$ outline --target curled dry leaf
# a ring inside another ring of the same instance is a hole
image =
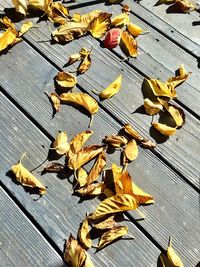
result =
[[[42,172],[44,173],[47,172],[60,173],[64,171],[64,165],[60,163],[56,162],[52,162],[50,163],[44,168]]]
[[[181,64],[181,65],[177,71],[177,75],[174,77],[170,77],[167,81],[167,82],[165,83],[170,84],[174,87],[176,87],[183,83],[189,76],[190,78],[191,72],[189,72],[187,73],[185,69],[184,64]]]
[[[18,164],[12,166],[11,169],[11,170],[15,176],[16,180],[24,186],[38,189],[39,194],[43,195],[46,191],[46,189],[44,185],[31,173],[23,166],[21,162],[22,158],[21,158]]]
[[[72,54],[69,59],[67,63],[68,66],[76,62],[76,61],[80,61],[81,59],[81,55],[78,53],[74,54]]]
[[[33,27],[33,23],[29,21],[25,21],[27,22],[24,22],[19,32],[19,37],[20,37],[24,34],[30,29]]]
[[[103,182],[101,183],[94,183],[90,184],[87,186],[81,188],[75,191],[77,193],[82,196],[97,196],[103,193],[104,193],[105,185]]]
[[[60,132],[55,139],[53,143],[53,149],[55,149],[56,153],[60,154],[58,155],[63,155],[67,153],[69,151],[70,147],[70,146],[68,142],[67,133],[65,132]]]
[[[129,141],[124,150],[124,154],[126,159],[125,158],[125,162],[127,158],[128,160],[131,161],[132,161],[136,159],[138,155],[138,147],[136,141],[133,139]]]
[[[25,16],[27,12],[27,1],[25,0],[12,0],[12,2],[15,7],[16,12],[18,12],[24,15]]]
[[[99,94],[99,97],[103,99],[107,99],[112,97],[120,90],[122,81],[122,75],[119,75],[117,79],[113,81],[110,85]]]
[[[68,162],[68,167],[73,170],[77,170],[78,169],[88,162],[94,158],[99,154],[103,152],[103,150],[107,147],[103,145],[92,145],[87,147],[86,147],[81,150],[76,154],[71,155]]]
[[[163,106],[158,102],[154,102],[147,98],[145,98],[144,101],[144,106],[146,113],[150,115],[154,115],[161,111],[162,109],[163,111]]]
[[[125,145],[125,143],[126,145],[128,141],[124,136],[116,135],[109,135],[111,136],[106,136],[104,140],[104,142],[108,144],[113,146],[114,147],[118,148]]]
[[[152,123],[152,126],[162,134],[166,136],[170,136],[175,134],[176,132],[176,128],[170,127],[165,124],[159,123]]]
[[[134,196],[133,196],[126,194],[117,194],[113,196],[108,198],[107,198],[100,203],[97,207],[94,213],[92,213],[89,217],[90,220],[93,220],[98,219],[104,216],[109,214],[121,212],[131,210],[136,210],[138,207],[138,203]]]
[[[55,111],[56,112],[60,111],[61,106],[60,101],[60,100],[59,96],[55,93],[51,93],[49,96],[50,99],[52,104]]]
[[[87,172],[84,168],[80,167],[77,171],[76,177],[78,182],[80,186],[81,187],[85,186],[87,182],[88,173]]]
[[[110,49],[117,47],[120,41],[122,30],[118,28],[113,28],[108,31],[104,40],[104,47]]]
[[[102,230],[111,229],[116,225],[116,221],[114,220],[115,216],[116,215],[111,215],[113,216],[110,216],[104,220],[100,222],[98,222],[96,223],[94,219],[92,222],[92,227],[96,229]]]
[[[110,18],[112,14],[106,13],[100,13],[97,17],[92,20],[89,27],[89,30],[91,34],[94,38],[99,38],[103,37],[108,30],[109,30],[111,22]]]
[[[167,250],[167,257],[172,265],[175,267],[184,267],[184,265],[180,258],[176,253],[172,246],[171,236],[169,239],[169,244]]]
[[[91,130],[88,130],[84,131],[78,134],[71,140],[70,145],[70,151],[74,154],[78,153],[82,148],[86,141],[90,138],[93,133],[93,131]]]
[[[46,15],[47,14],[49,20],[52,22],[60,24],[64,24],[66,23],[66,19],[69,15],[69,11],[68,10],[65,6],[60,3],[56,3],[52,2],[51,3],[46,11]]]
[[[87,49],[83,49],[87,51],[83,57],[83,51],[81,55],[83,59],[79,66],[77,70],[78,74],[82,74],[86,72],[89,68],[91,65],[91,49],[89,52]]]
[[[129,14],[125,12],[121,14],[114,17],[111,21],[111,26],[114,27],[119,27],[121,28],[129,24],[130,22]]]
[[[77,82],[77,80],[75,76],[67,72],[58,72],[57,76],[55,78],[56,83],[61,87],[66,88],[72,88]]]
[[[171,115],[174,120],[176,127],[181,127],[183,125],[185,117],[184,113],[182,109],[174,105],[171,105],[166,102],[163,101],[163,105],[166,111]]]
[[[138,47],[137,42],[129,32],[125,31],[123,31],[121,37],[120,42],[120,46],[125,55],[129,57],[137,57],[138,53],[137,49]]]
[[[124,235],[126,235],[128,232],[128,227],[126,226],[114,226],[113,228],[108,231],[104,233],[103,234],[100,239],[99,242],[98,246],[98,250],[99,250],[108,245],[117,239],[118,239]]]
[[[85,249],[89,249],[92,245],[92,241],[90,235],[90,231],[89,227],[88,220],[86,217],[85,219],[82,223],[78,232],[78,237],[81,243],[84,247]]]
[[[153,196],[152,196],[149,194],[145,192],[134,183],[132,181],[132,190],[133,194],[137,200],[140,204],[153,204],[154,202]]]
[[[129,33],[135,37],[137,37],[141,34],[145,32],[144,30],[135,24],[134,24],[130,22],[127,26],[127,29]]]

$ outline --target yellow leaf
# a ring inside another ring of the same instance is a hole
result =
[[[98,222],[96,223],[94,219],[92,222],[92,227],[96,229],[102,230],[109,229],[113,228],[116,224],[116,221],[114,219],[115,216],[113,215],[111,216],[110,216],[104,220],[100,222]]]
[[[17,39],[17,36],[18,32],[16,35],[16,31],[11,28],[8,28],[7,30],[2,33],[0,33],[0,52],[6,49],[10,46],[15,44]],[[20,38],[19,41],[21,40]]]
[[[60,110],[61,105],[60,104],[60,100],[59,96],[55,93],[51,93],[49,97],[52,103],[56,113],[57,112]]]
[[[144,30],[135,24],[134,24],[130,22],[127,26],[127,28],[128,32],[134,36],[135,37],[137,37],[144,32]]]
[[[67,63],[68,66],[72,64],[77,61],[81,60],[81,55],[78,53],[74,54],[72,54],[69,59]]]
[[[77,82],[77,80],[75,76],[67,72],[58,72],[57,77],[56,75],[55,79],[58,85],[64,88],[72,88]]]
[[[66,22],[66,17],[69,16],[69,13],[67,8],[60,3],[53,3],[53,1],[50,5],[50,8],[48,8],[46,14],[47,12],[48,19],[52,22],[61,24],[65,24]]]
[[[137,42],[129,32],[125,31],[123,31],[121,37],[120,42],[120,46],[125,55],[129,57],[129,56],[132,57],[137,57],[138,53],[137,49],[138,47]]]
[[[94,266],[88,254],[86,253],[87,256],[86,259],[85,263],[83,267],[94,267]]]
[[[12,0],[13,4],[15,7],[16,12],[18,12],[24,15],[26,15],[27,9],[27,5],[26,0]]]
[[[127,139],[123,136],[117,135],[109,135],[111,136],[106,136],[104,140],[104,142],[105,142],[113,146],[114,147],[119,148],[117,147],[123,146],[128,143]]]
[[[29,0],[29,7],[33,9],[38,9],[46,13],[47,13],[50,8],[51,3],[52,5],[52,0]]]
[[[136,159],[138,155],[138,147],[136,141],[133,139],[129,141],[124,150],[125,157],[130,161],[132,161]]]
[[[86,170],[84,168],[80,167],[77,171],[77,180],[80,186],[82,187],[86,185],[87,181],[88,174]]]
[[[88,13],[83,15],[80,15],[80,22],[82,22],[88,25],[89,26],[92,21],[99,16],[102,12],[101,10],[94,10]]]
[[[175,134],[176,132],[176,128],[174,128],[170,127],[165,124],[157,123],[152,123],[152,126],[162,134],[166,136],[170,136]]]
[[[112,97],[120,90],[122,81],[122,75],[119,75],[117,79],[113,81],[110,85],[99,94],[99,97],[103,99],[107,99]]]
[[[112,242],[119,238],[128,233],[128,227],[126,226],[116,226],[114,227],[110,230],[104,233],[101,237],[99,241],[98,247],[98,251],[99,250],[108,245]]]
[[[78,74],[82,74],[86,72],[89,68],[91,65],[91,51],[88,51],[86,55],[84,57],[77,70]]]
[[[126,194],[133,195],[132,188],[132,181],[131,177],[127,171],[125,172],[120,174],[119,177],[118,181],[115,181],[115,190],[116,194]]]
[[[16,33],[17,36],[18,32],[16,30],[15,26],[7,16],[2,17],[4,18],[0,18],[0,24],[4,24],[2,25],[4,25],[3,29],[6,28],[4,29],[8,28],[12,28]],[[1,28],[3,27],[0,25],[0,29]]]
[[[70,145],[70,149],[73,154],[75,154],[79,152],[82,148],[86,141],[90,138],[93,133],[93,131],[89,130],[85,130],[87,131],[84,131],[78,134],[71,140]]]
[[[172,246],[171,241],[171,237],[169,240],[169,244],[167,250],[167,257],[174,267],[184,267],[183,263],[180,258],[176,253]]]
[[[140,204],[153,204],[154,202],[153,197],[147,193],[145,192],[134,183],[132,181],[132,190],[133,194],[137,200]]]
[[[154,115],[161,111],[163,108],[163,106],[158,102],[154,102],[147,98],[145,98],[144,101],[144,106],[146,113],[150,115]]]
[[[86,147],[81,150],[76,154],[71,155],[68,162],[68,167],[73,170],[76,170],[88,162],[95,157],[105,149],[106,147],[102,145],[93,145]]]
[[[179,72],[177,73],[179,74],[174,77],[169,78],[166,83],[169,84],[170,84],[174,87],[176,87],[184,82],[191,74],[191,72],[187,73],[186,72],[184,66],[184,64],[181,64],[181,65],[177,72]]]
[[[89,184],[89,185],[76,190],[75,192],[82,196],[95,196],[99,195],[103,193],[105,188],[105,184],[103,183],[91,183],[93,184]]]
[[[46,188],[45,187],[37,178],[24,167],[21,163],[22,158],[21,158],[18,164],[14,165],[11,167],[11,171],[14,173],[16,180],[24,186],[25,186],[38,189],[40,195],[44,194],[46,192]]]
[[[113,163],[111,168],[112,168],[113,180],[115,187],[116,190],[116,184],[122,191],[123,187],[120,179],[122,172],[122,168]],[[116,193],[118,194],[119,191],[117,189]]]
[[[81,23],[71,22],[66,22],[66,23],[62,25],[52,33],[52,37],[53,37],[55,41],[65,43],[73,40],[78,38],[82,36],[86,33],[88,29],[88,25],[84,23],[80,22]]]
[[[67,134],[66,132],[60,132],[55,139],[55,141],[53,143],[53,150],[54,148],[59,155],[63,155],[67,153],[69,151],[70,147],[69,143],[66,141],[68,141]]]
[[[108,30],[109,30],[111,22],[110,20],[111,14],[107,13],[100,13],[97,17],[92,20],[90,24],[89,29],[90,32],[94,38],[99,38],[103,37]]]
[[[87,179],[87,185],[88,185],[97,180],[102,171],[106,164],[106,156],[104,152],[102,152],[98,157],[88,176]]]
[[[89,249],[92,245],[92,241],[90,235],[90,231],[89,227],[88,220],[86,217],[85,219],[82,223],[80,228],[78,232],[78,237],[80,241],[84,247],[85,249]]]
[[[138,207],[138,203],[135,198],[136,197],[126,194],[117,194],[113,196],[108,198],[107,198],[100,203],[97,207],[94,213],[92,213],[89,217],[89,219],[93,220],[98,219],[104,216],[109,214],[121,212],[131,210],[136,210]]]
[[[129,14],[125,13],[122,13],[122,14],[115,16],[111,21],[111,26],[116,27],[123,27],[129,24],[130,22]]]
[[[181,127],[183,125],[185,116],[183,110],[180,108],[174,105],[171,105],[166,102],[165,101],[164,108],[167,110],[174,120],[176,125],[176,127]]]
[[[24,22],[19,32],[19,37],[26,33],[32,26],[33,28],[33,23],[29,21],[25,21],[27,22]]]

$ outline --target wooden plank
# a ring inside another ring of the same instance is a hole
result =
[[[55,266],[64,267],[65,265],[62,259],[58,254],[53,248],[39,232],[35,227],[27,218],[19,208],[0,186],[0,222],[1,220],[0,229],[0,253],[1,265],[2,267],[19,266],[23,267],[28,266]]]
[[[124,67],[123,63],[120,63],[118,59],[111,57],[107,60],[109,51],[104,53],[94,47],[93,51],[92,66],[88,72],[78,77],[79,84],[90,94],[98,100],[98,97],[92,93],[92,89],[100,90],[104,88],[109,84],[121,73],[123,73],[123,81],[122,90],[113,98],[109,100],[101,102],[101,105],[123,124],[129,122],[145,136],[147,136],[150,129],[151,121],[151,117],[138,113],[131,114],[143,104],[143,97],[140,89],[143,80],[141,76],[128,66]],[[46,96],[41,92],[47,91],[52,92],[54,87],[53,80],[57,70],[53,67],[29,46],[25,43],[21,43],[11,49],[12,54],[2,55],[0,65],[3,69],[1,74],[2,78],[0,83],[21,105],[27,109],[35,103],[41,98],[46,102]],[[196,187],[199,188],[199,159],[198,155],[199,147],[199,133],[200,129],[198,120],[186,112],[186,123],[178,133],[167,141],[163,140],[156,140],[160,143],[155,150],[162,156]],[[88,38],[82,38],[82,39],[69,44],[66,52],[65,48],[58,45],[50,46],[46,43],[41,46],[42,52],[60,66],[63,66],[66,62],[67,54],[71,54],[79,50],[81,46],[91,47],[92,44]],[[25,99],[28,88],[31,88],[33,82],[32,79],[33,74],[35,75],[34,86],[35,88],[39,87],[38,91],[30,92],[32,98],[29,103]],[[38,110],[33,112],[33,115],[44,128],[50,126],[45,119],[38,115]],[[41,32],[37,31],[29,37],[31,41],[34,35],[34,40],[41,38]],[[32,69],[25,77],[21,77],[21,73],[25,72],[31,61]],[[18,87],[20,83],[25,88],[27,87],[26,91],[18,92]],[[46,69],[48,69],[49,79],[44,74]],[[14,79],[10,83],[8,82],[12,76],[14,71]],[[43,107],[42,113],[45,117],[47,113]],[[47,117],[51,116],[51,110],[49,110]],[[41,83],[37,84],[39,78]],[[74,69],[73,65],[70,69]],[[75,50],[74,46],[78,47]],[[40,88],[41,84],[43,88]],[[190,140],[193,140],[191,144]]]
[[[142,208],[147,217],[144,221],[137,223],[148,232],[148,234],[165,249],[169,235],[173,236],[176,247],[184,261],[189,266],[194,266],[199,258],[199,251],[198,247],[199,241],[199,194],[194,190],[180,177],[161,161],[150,152],[144,149],[140,149],[139,157],[128,168],[136,183],[142,188],[154,196],[156,203],[149,207]],[[38,171],[42,170],[42,166],[34,172],[48,187],[47,194],[37,202],[33,202],[31,197],[26,194],[21,186],[14,184],[12,180],[8,177],[3,177],[3,182],[8,189],[13,193],[45,230],[61,249],[63,245],[63,240],[69,232],[76,233],[79,223],[83,218],[86,212],[90,212],[95,209],[96,204],[95,200],[77,204],[78,198],[71,195],[71,186],[65,179],[61,180],[51,173],[40,178]],[[12,164],[16,162],[25,150],[29,156],[24,163],[28,169],[33,169],[46,159],[50,142],[39,132],[37,128],[32,126],[28,120],[14,108],[12,104],[3,99],[2,112],[1,111],[3,136],[0,140],[6,140],[6,143],[1,143],[0,152],[3,156],[4,160],[3,172],[7,172]],[[69,134],[69,140],[75,134],[80,131],[85,130],[88,123],[88,118],[83,114],[69,106],[63,106],[61,112],[51,121],[50,107],[42,95],[44,83],[42,79],[42,73],[45,77],[46,83],[51,89],[52,85],[50,76],[54,73],[44,64],[42,64],[41,75],[37,77],[37,73],[32,59],[32,65],[31,67],[32,83],[28,84],[29,75],[27,70],[26,82],[21,78],[21,82],[17,85],[18,94],[17,101],[21,98],[26,98],[26,105],[22,107],[25,108],[27,113],[33,115],[35,112],[35,118],[39,120],[41,118],[45,123],[44,127],[48,124],[47,133],[55,136],[58,130],[66,130]],[[100,109],[94,120],[93,125],[94,134],[89,143],[99,143],[106,134],[114,134],[118,132],[121,127],[117,122]],[[118,248],[118,243],[114,251],[108,247],[109,251],[102,251],[106,255],[98,254],[101,259],[110,258],[110,254],[118,263],[123,265],[124,257],[124,249]],[[140,243],[134,243],[134,249],[131,243],[123,243],[126,248],[126,255],[131,255],[138,262],[137,246],[143,246],[140,237],[135,239]],[[151,249],[147,251],[144,247],[140,248],[145,253],[143,266],[155,265],[155,253],[152,253]],[[107,155],[108,161],[108,167],[114,162],[119,164],[119,153]],[[136,212],[132,213],[133,218],[138,219],[138,216]],[[150,259],[148,263],[144,261],[149,257],[147,253],[150,253]],[[135,235],[136,230],[129,230]],[[28,71],[28,65],[24,62],[24,63]],[[38,87],[33,81],[37,81]],[[107,266],[112,266],[107,262]],[[37,55],[37,63],[39,58]],[[127,249],[131,250],[129,253]]]
[[[22,114],[16,108],[12,103],[2,96],[3,102],[1,106],[1,124],[3,131],[1,134],[1,154],[4,150],[2,161],[4,166],[1,169],[1,179],[3,183],[8,189],[18,200],[36,221],[45,232],[55,243],[62,252],[65,240],[71,232],[76,237],[79,224],[84,218],[86,213],[92,212],[97,204],[97,200],[83,201],[81,204],[78,197],[72,195],[72,186],[68,179],[60,179],[54,174],[49,174],[42,176],[39,173],[47,163],[44,164],[38,169],[33,172],[47,187],[47,194],[38,200],[38,196],[29,194],[18,184],[14,183],[10,176],[5,175],[12,165],[17,162],[21,154],[26,150],[28,158],[24,159],[24,164],[28,169],[32,169],[39,165],[46,158],[51,141],[46,137]],[[135,236],[135,240],[122,240],[104,249],[96,254],[92,253],[93,262],[95,266],[116,266],[123,265],[125,260],[130,267],[133,261],[140,267],[151,265],[155,267],[160,251],[129,221],[122,223],[129,227],[129,233]],[[80,129],[76,123],[76,131]],[[51,265],[55,267],[60,265]]]

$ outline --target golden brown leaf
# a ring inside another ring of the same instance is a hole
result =
[[[82,196],[95,196],[99,195],[103,193],[105,188],[105,184],[103,183],[91,183],[93,184],[89,184],[89,185],[76,190],[75,192]]]
[[[52,22],[60,24],[64,24],[66,23],[66,19],[69,15],[69,12],[67,8],[60,3],[56,3],[52,2],[50,5],[50,8],[47,9],[46,12],[47,15],[49,20]]]
[[[145,32],[144,30],[135,24],[134,24],[130,22],[127,26],[127,28],[128,32],[134,36],[135,37],[137,37],[141,34]]]
[[[59,155],[63,155],[67,153],[69,151],[70,147],[70,146],[68,142],[67,133],[65,132],[60,132],[55,139],[53,143],[53,148],[51,149],[55,149],[55,150]]]
[[[184,64],[181,64],[180,68],[177,71],[178,75],[174,76],[176,77],[171,77],[168,79],[166,83],[169,84],[170,84],[174,87],[176,87],[184,82],[191,74],[191,72],[187,73],[186,72],[184,66]]]
[[[120,174],[119,179],[117,180],[115,180],[115,190],[116,194],[126,194],[133,195],[132,188],[132,181],[131,177],[127,171],[125,172]]]
[[[78,237],[81,243],[84,247],[85,249],[89,249],[92,245],[92,241],[90,235],[90,231],[89,227],[88,220],[86,217],[85,219],[82,223],[78,232]]]
[[[91,130],[87,130],[85,131],[84,131],[78,134],[71,140],[70,145],[70,149],[73,154],[75,154],[79,152],[82,148],[86,141],[90,138],[93,133],[93,131]]]
[[[24,22],[19,32],[19,37],[26,33],[29,29],[33,27],[33,23],[29,21],[25,21],[27,22]]]
[[[92,21],[99,16],[102,12],[101,10],[94,10],[90,12],[79,16],[79,22],[81,22],[87,24],[89,26]]]
[[[174,120],[176,127],[181,127],[183,125],[185,117],[184,113],[182,109],[174,105],[171,105],[166,102],[165,101],[164,107],[169,114],[171,115]]]
[[[116,224],[116,223],[115,219],[114,221],[115,215],[111,215],[113,216],[109,216],[109,217],[102,221],[97,223],[93,220],[92,223],[92,227],[96,229],[103,230],[109,229],[113,228]]]
[[[113,146],[114,147],[119,148],[117,147],[124,146],[126,143],[127,145],[128,140],[123,136],[117,135],[109,135],[111,136],[106,136],[104,140],[104,142],[105,142]]]
[[[11,28],[16,31],[16,36],[17,34],[17,33],[14,23],[12,23],[12,21],[6,16],[2,17],[4,18],[0,18],[0,28],[6,30],[4,29]]]
[[[176,128],[174,128],[170,127],[165,124],[157,123],[152,123],[152,126],[162,134],[166,136],[170,136],[175,134],[176,132]]]
[[[128,232],[128,227],[126,226],[114,226],[113,228],[108,231],[104,233],[103,234],[100,239],[99,242],[98,246],[98,250],[99,250],[108,245],[117,239],[118,239],[124,235],[126,235]]]
[[[88,173],[87,172],[84,168],[80,167],[77,171],[76,177],[78,182],[80,186],[81,187],[85,186],[87,182]]]
[[[116,16],[112,19],[111,20],[111,26],[114,27],[123,27],[129,24],[130,22],[129,14],[127,13],[123,13],[121,14]]]
[[[107,198],[100,203],[97,207],[94,213],[92,213],[89,217],[89,219],[93,220],[98,219],[104,216],[109,214],[121,212],[131,210],[136,210],[138,207],[138,203],[134,196],[133,196],[126,194],[117,194],[113,196],[108,198]]]
[[[102,171],[106,164],[106,156],[104,152],[102,152],[98,157],[88,176],[87,179],[87,185],[91,184],[92,183],[97,180]]]
[[[144,101],[144,106],[146,113],[150,115],[154,115],[161,111],[163,108],[163,106],[158,102],[154,102],[147,98],[145,98]]]
[[[137,42],[129,32],[125,31],[123,31],[121,37],[120,42],[120,46],[125,55],[129,57],[137,57],[138,53],[137,49],[138,47]]]
[[[29,8],[43,11],[43,12],[47,13],[50,8],[51,3],[52,5],[52,0],[28,0],[29,6]]]
[[[99,97],[103,99],[107,99],[112,97],[120,90],[122,81],[122,75],[119,75],[117,79],[112,82],[109,86],[100,93],[99,92]]]
[[[100,153],[106,148],[106,146],[100,145],[93,145],[86,147],[81,150],[76,154],[70,156],[68,163],[68,167],[73,170],[76,170],[88,162],[95,157]]]
[[[87,56],[86,54],[79,66],[77,70],[78,74],[82,74],[84,73],[88,70],[91,65],[91,51],[88,51]]]
[[[62,25],[52,33],[52,36],[55,41],[65,43],[73,40],[78,38],[82,36],[86,33],[88,29],[88,25],[84,23],[80,22],[81,23],[71,22],[66,22],[66,23]]]
[[[132,192],[135,197],[140,204],[153,204],[154,202],[153,197],[147,193],[145,192],[134,183],[132,181]]]
[[[75,76],[67,72],[58,72],[57,77],[56,75],[55,79],[58,85],[64,88],[72,88],[77,82],[77,80]]]
[[[40,195],[44,194],[46,191],[46,189],[44,185],[31,173],[24,167],[21,163],[22,158],[21,158],[18,164],[14,165],[11,167],[11,171],[14,173],[16,180],[24,186],[38,189]]]
[[[136,159],[138,155],[138,147],[136,141],[133,139],[129,141],[124,150],[124,154],[127,160],[128,159],[130,161],[132,161]]]
[[[81,60],[81,55],[78,53],[74,54],[72,54],[69,59],[67,63],[67,65],[70,65],[77,61]]]
[[[123,187],[120,179],[122,172],[122,168],[116,165],[117,164],[112,164],[112,168],[111,166],[113,176],[113,180],[115,187],[116,185],[117,183],[117,185],[122,191]],[[118,193],[118,191],[115,192]]]
[[[12,2],[15,7],[16,12],[18,12],[24,15],[25,17],[27,10],[27,1],[25,0],[12,0]]]
[[[188,0],[175,0],[175,2],[178,7],[182,12],[187,13],[196,9],[196,5]]]
[[[167,257],[171,263],[174,267],[184,267],[184,265],[180,258],[176,253],[172,246],[172,242],[170,237],[169,242],[169,244],[167,250]]]
[[[54,108],[55,112],[58,112],[60,109],[61,105],[60,104],[60,100],[59,96],[55,93],[51,93],[49,97],[51,101]]]
[[[89,30],[91,34],[94,38],[99,38],[103,37],[108,30],[109,30],[111,22],[110,20],[111,14],[107,13],[100,13],[97,17],[92,20],[89,27]]]

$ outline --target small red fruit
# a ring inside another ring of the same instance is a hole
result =
[[[108,31],[104,40],[104,47],[110,49],[115,48],[119,44],[121,36],[122,30],[118,28],[113,28]]]

